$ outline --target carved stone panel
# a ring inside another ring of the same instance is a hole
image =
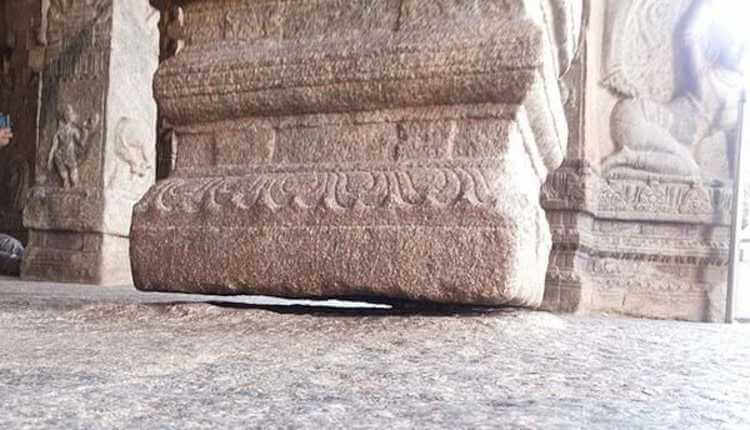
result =
[[[36,181],[24,214],[24,224],[33,232],[22,274],[24,278],[100,283],[130,283],[128,241],[132,206],[154,181],[156,109],[152,96],[151,80],[158,61],[158,14],[146,1],[100,0],[51,0],[45,4],[46,19],[38,34],[44,56],[41,74],[43,78],[42,105],[39,117],[39,143],[36,155]]]
[[[611,136],[617,151],[603,159],[602,171],[609,176],[629,176],[643,174],[727,180],[729,176],[738,119],[738,104],[745,82],[741,70],[745,51],[742,33],[720,21],[718,15],[727,7],[717,0],[630,0],[607,3],[608,29],[605,41],[606,59],[603,85],[621,98],[611,113]]]
[[[596,218],[584,213],[568,212],[552,212],[550,216],[554,244],[546,284],[544,307],[551,310],[578,312],[612,312],[644,317],[677,319],[697,321],[723,321],[728,239],[728,227],[682,223],[650,223],[642,221],[625,221]]]
[[[568,161],[547,180],[542,196],[552,230],[553,244],[547,277],[544,307],[551,310],[616,312],[647,317],[718,321],[722,318],[732,191],[730,178],[738,92],[736,58],[724,53],[721,61],[715,56],[728,46],[717,47],[716,38],[726,40],[708,14],[717,4],[710,0],[613,0],[592,3],[592,24],[587,47],[602,47],[602,55],[589,49],[587,58],[590,83],[582,103],[595,108],[585,112],[582,141],[572,143]],[[599,162],[588,154],[608,149],[611,138],[615,150]],[[601,133],[603,123],[597,116],[608,118],[608,133]],[[584,151],[572,151],[576,145]]]

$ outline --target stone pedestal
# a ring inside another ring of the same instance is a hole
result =
[[[567,135],[557,79],[576,47],[581,2],[567,1],[304,1],[203,1],[180,1],[184,25],[172,30],[186,43],[183,50],[160,67],[155,87],[164,115],[174,127],[178,143],[176,173],[153,187],[135,208],[131,247],[135,284],[141,290],[236,294],[265,294],[294,297],[371,296],[452,303],[538,305],[542,299],[544,274],[550,246],[549,230],[539,203],[539,190],[548,172],[562,160]]]
[[[24,214],[24,224],[30,231],[30,240],[22,272],[23,279],[66,281],[105,284],[131,283],[128,244],[132,207],[154,181],[154,154],[156,107],[151,94],[151,81],[158,62],[158,14],[146,1],[112,0],[78,0],[70,2],[51,2],[47,14],[46,28],[42,29],[44,48],[42,107],[39,119],[39,143],[36,156],[36,181]]]
[[[736,292],[736,314],[737,318],[747,321],[750,321],[750,240],[745,239],[741,246],[741,263],[738,272],[739,280],[738,284],[739,286]],[[746,237],[748,232],[744,231]]]
[[[704,321],[722,321],[724,313],[727,255],[732,192],[729,187],[653,177],[649,180],[603,179],[588,166],[571,164],[552,175],[543,192],[543,205],[547,211],[554,243],[547,280],[544,307],[551,310],[574,312],[604,311],[644,317]]]

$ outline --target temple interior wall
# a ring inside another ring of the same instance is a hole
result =
[[[0,4],[0,112],[11,117],[15,137],[12,145],[0,149],[0,231],[26,240],[27,234],[22,222],[22,214],[24,203],[30,189],[33,179],[37,139],[37,119],[39,80],[30,67],[32,51],[36,43],[36,30],[40,23],[40,0],[2,0]]]
[[[692,84],[705,81],[714,89],[717,74],[728,75],[717,62],[710,64],[705,75],[689,73],[698,51],[691,51],[687,45],[710,42],[684,37],[694,13],[711,0],[609,0],[588,2],[588,25],[582,52],[563,81],[569,86],[565,109],[571,131],[565,164],[548,182],[543,204],[551,224],[554,244],[547,290],[556,291],[557,302],[549,308],[568,310],[612,310],[644,315],[709,320],[709,308],[719,308],[726,251],[730,177],[733,167],[733,127],[691,121],[698,111],[718,113],[717,103],[733,95],[734,87],[719,89],[718,99],[698,98]],[[40,0],[0,0],[0,111],[13,118],[15,138],[11,145],[0,150],[0,231],[26,239],[29,227],[23,225],[23,211],[33,185],[56,184],[55,169],[43,169],[62,103],[39,75],[50,55],[40,29],[47,25]],[[180,155],[176,129],[162,113],[156,126],[151,124],[156,108],[149,104],[143,125],[126,128],[139,113],[138,104],[151,103],[151,86],[145,91],[108,89],[108,80],[125,81],[132,66],[140,70],[139,80],[147,80],[154,63],[149,60],[141,63],[130,53],[114,58],[114,67],[97,90],[116,101],[101,112],[104,122],[95,159],[80,168],[83,176],[91,177],[93,193],[104,192],[112,182],[124,181],[116,194],[126,196],[125,208],[142,194],[154,177],[166,180],[180,164],[201,157],[189,147],[193,136],[186,132]],[[150,1],[161,10],[158,59],[166,60],[185,47],[184,34],[195,32],[189,40],[204,43],[211,38],[255,38],[234,28],[229,14],[204,6],[194,8],[211,16],[210,25],[200,25],[182,16],[174,1]],[[133,163],[120,164],[115,145],[125,129],[129,140],[144,143],[145,149],[135,155],[149,161],[137,168],[148,168],[148,175],[133,175]],[[147,27],[114,26],[113,34],[119,47],[126,45],[129,32],[157,28],[152,15]],[[642,269],[641,279],[624,286],[613,281]],[[640,142],[629,132],[642,131],[645,136],[662,136],[653,142]],[[154,35],[138,40],[155,57]],[[117,219],[117,237],[125,236],[127,221]],[[303,14],[288,21],[303,29]],[[85,82],[69,90],[68,98],[85,88]],[[79,243],[97,242],[86,233]],[[680,291],[680,281],[686,279],[691,287]],[[304,34],[290,33],[281,38],[303,38]],[[108,230],[107,220],[92,230]],[[46,239],[47,243],[63,243],[68,239]],[[76,74],[93,71],[72,66]],[[631,305],[626,309],[616,307],[628,299]],[[115,271],[116,263],[108,262],[104,265]],[[564,300],[561,291],[574,292]],[[128,168],[134,182],[128,182]]]

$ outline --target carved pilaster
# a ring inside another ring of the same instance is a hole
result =
[[[156,109],[150,83],[158,60],[158,15],[147,2],[118,0],[49,1],[46,22],[39,39],[44,45],[42,107],[39,117],[40,139],[36,155],[36,180],[24,216],[24,224],[32,231],[22,273],[23,278],[111,284],[131,282],[128,252],[128,239],[132,206],[154,181],[155,159],[153,144],[155,140]]]

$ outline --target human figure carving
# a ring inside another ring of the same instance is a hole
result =
[[[81,126],[77,125],[78,117],[71,105],[66,105],[63,111],[58,116],[58,129],[53,138],[52,146],[49,153],[47,167],[50,172],[54,166],[62,180],[64,188],[76,187],[79,183],[79,175],[78,166],[83,155],[88,146],[92,130],[99,124],[99,116],[95,115],[93,119],[89,119]]]
[[[619,101],[612,112],[611,121],[611,133],[618,151],[603,160],[603,170],[610,173],[624,169],[632,171],[694,177],[700,177],[701,171],[692,154],[692,147],[706,139],[720,133],[730,138],[736,126],[739,102],[744,88],[744,81],[741,69],[745,54],[746,41],[737,37],[731,29],[717,19],[716,12],[722,8],[720,0],[696,0],[687,12],[682,41],[688,56],[687,67],[687,84],[681,93],[667,103],[661,103],[637,96]]]

